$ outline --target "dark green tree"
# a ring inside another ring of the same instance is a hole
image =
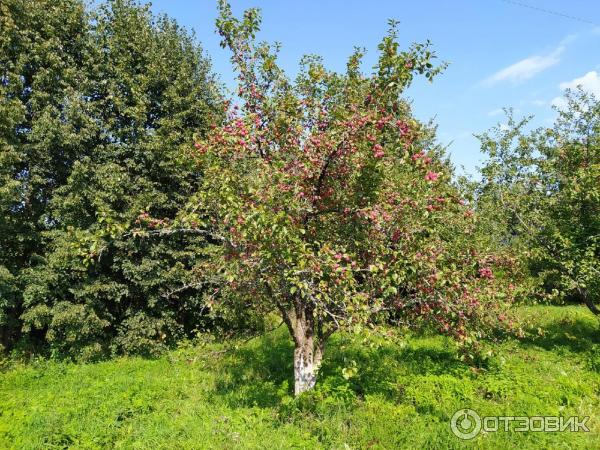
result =
[[[7,0],[0,3],[0,265],[0,324],[2,344],[6,345],[18,334],[19,326],[18,317],[22,311],[19,292],[22,287],[19,283],[20,272],[31,265],[37,256],[44,253],[45,243],[43,232],[51,225],[42,219],[55,188],[65,183],[74,161],[90,147],[90,121],[86,118],[83,91],[86,79],[81,69],[85,62],[88,37],[88,23],[82,3],[74,0],[44,1]]]
[[[52,351],[77,357],[94,357],[112,351],[153,353],[201,324],[203,283],[188,283],[191,268],[203,257],[202,236],[174,235],[158,240],[125,232],[137,221],[144,221],[147,213],[167,222],[190,192],[196,191],[201,175],[189,164],[183,150],[193,141],[190,129],[203,133],[220,115],[222,99],[208,60],[192,36],[169,18],[153,16],[148,7],[126,0],[110,1],[94,11],[86,11],[81,1],[31,2],[12,0],[2,5],[2,21],[13,25],[2,30],[3,56],[9,58],[9,73],[3,77],[2,108],[11,113],[2,119],[3,152],[2,157],[2,235],[8,242],[1,255],[0,290],[4,304],[5,320],[14,322],[32,340],[48,344]]]

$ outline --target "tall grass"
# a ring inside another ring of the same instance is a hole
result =
[[[297,399],[291,397],[291,343],[284,328],[229,351],[221,344],[186,345],[157,359],[124,358],[93,364],[76,364],[46,361],[7,365],[0,375],[0,448],[149,449],[259,448],[278,449],[301,448],[367,449],[424,448],[600,448],[600,327],[598,321],[582,307],[521,307],[517,316],[528,332],[521,340],[507,339],[496,346],[496,353],[484,368],[473,368],[461,362],[450,342],[437,336],[408,336],[399,342],[387,342],[380,336],[336,336],[330,345],[316,390]],[[471,441],[462,441],[452,434],[449,423],[454,411],[467,406],[482,415],[535,415],[590,416],[588,433],[499,432],[483,434]]]

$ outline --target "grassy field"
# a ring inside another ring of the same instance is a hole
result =
[[[537,307],[520,307],[518,314],[530,331],[522,340],[505,340],[487,368],[476,371],[458,360],[452,345],[441,337],[411,336],[400,344],[382,344],[377,337],[336,336],[331,344],[317,389],[311,394],[294,400],[290,395],[291,369],[291,345],[284,328],[228,351],[216,344],[183,347],[155,360],[124,358],[93,364],[72,364],[48,361],[6,366],[0,376],[0,448],[24,449],[61,448],[193,449],[200,448],[307,448],[365,449],[424,448],[600,448],[600,324],[586,309],[578,307]],[[467,407],[482,415],[590,416],[588,432],[505,432],[483,433],[471,441],[460,440],[450,431],[450,418],[456,410]]]

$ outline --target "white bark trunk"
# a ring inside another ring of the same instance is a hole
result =
[[[313,346],[303,345],[305,346],[297,346],[294,351],[294,377],[295,381],[294,390],[295,395],[298,395],[306,391],[311,389],[315,386],[318,368],[315,364]]]
[[[311,389],[315,386],[319,369],[322,359],[323,349],[323,345],[318,342],[316,346],[311,336],[299,344],[301,345],[296,344],[294,352],[294,394],[298,395]]]
[[[304,307],[300,304],[296,304],[295,306],[289,309],[280,308],[282,313],[283,318],[286,323],[295,343],[294,356],[294,394],[298,395],[311,389],[315,386],[319,369],[323,356],[324,346],[326,339],[322,333],[321,324],[315,322],[312,309]]]

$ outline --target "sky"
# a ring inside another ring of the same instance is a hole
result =
[[[551,105],[560,106],[564,89],[579,85],[600,97],[600,0],[451,0],[408,1],[400,0],[230,0],[234,13],[239,16],[247,7],[261,8],[263,20],[259,40],[282,43],[279,64],[293,77],[297,72],[298,63],[304,54],[321,54],[327,68],[342,71],[355,45],[367,49],[364,69],[369,72],[376,61],[378,44],[388,28],[388,18],[400,21],[399,33],[402,46],[430,39],[440,59],[449,62],[448,69],[431,84],[424,80],[416,81],[407,92],[417,118],[426,121],[433,118],[438,127],[438,139],[448,150],[457,172],[475,175],[483,159],[475,134],[481,133],[504,121],[503,107],[513,107],[517,117],[535,115],[531,126],[550,126],[556,114]],[[226,85],[233,89],[234,81],[228,52],[219,46],[220,38],[215,32],[216,0],[153,0],[153,12],[167,14],[189,29],[194,29],[197,38],[211,59],[215,70]]]

